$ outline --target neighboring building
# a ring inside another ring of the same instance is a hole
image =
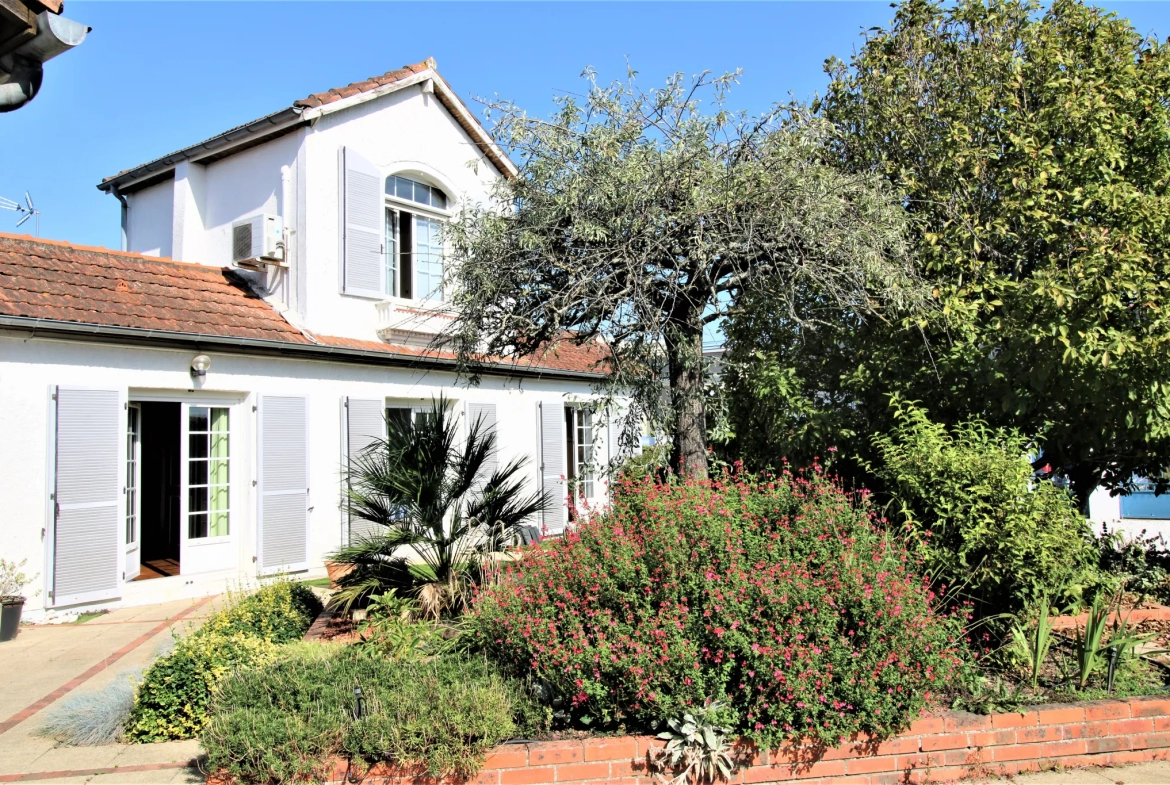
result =
[[[615,455],[614,425],[587,406],[606,357],[599,347],[554,346],[537,358],[494,366],[478,387],[459,386],[452,358],[426,347],[452,314],[443,308],[441,226],[464,200],[484,200],[494,180],[516,172],[428,61],[362,83],[310,97],[261,120],[105,180],[99,187],[123,199],[124,252],[0,235],[0,414],[5,436],[0,553],[40,572],[26,612],[66,612],[109,603],[135,604],[220,591],[232,581],[285,572],[321,574],[324,559],[354,533],[343,509],[343,471],[349,457],[383,431],[387,416],[408,416],[442,393],[454,401],[465,422],[480,416],[498,433],[499,460],[528,455],[530,483],[562,501],[539,521],[549,533],[566,526],[566,476],[593,505],[605,503],[606,485],[597,469]]]
[[[1110,531],[1119,531],[1131,536],[1140,534],[1144,531],[1148,535],[1162,535],[1170,544],[1170,493],[1155,495],[1152,482],[1138,481],[1135,489],[1126,495],[1113,496],[1107,488],[1097,488],[1089,497],[1089,517],[1096,531],[1100,533],[1102,525],[1107,525]]]

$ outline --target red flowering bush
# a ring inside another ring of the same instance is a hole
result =
[[[708,482],[618,483],[612,508],[561,539],[532,549],[476,597],[469,618],[485,649],[515,675],[532,675],[546,686],[554,704],[579,721],[646,728],[714,698],[727,705],[725,722],[762,745],[775,748],[783,739],[805,735],[830,744],[861,730],[883,737],[902,729],[961,666],[955,624],[932,611],[932,597],[916,564],[900,545],[882,532],[863,498],[851,496],[822,475],[785,475],[758,481],[739,475]]]

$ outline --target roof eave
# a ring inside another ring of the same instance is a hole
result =
[[[245,125],[234,128],[196,144],[146,163],[127,171],[105,179],[95,187],[107,193],[115,189],[125,192],[145,185],[150,181],[159,179],[183,161],[196,161],[224,153],[234,147],[258,142],[307,122],[303,116],[304,107],[292,106],[270,114]]]
[[[412,368],[426,367],[438,371],[458,373],[458,366],[454,359],[360,349],[317,343],[303,343],[266,339],[177,332],[46,319],[35,317],[0,315],[0,331],[29,331],[32,337],[40,334],[57,339],[197,350],[214,349],[239,354]],[[554,380],[595,381],[605,377],[601,372],[575,371],[528,366],[493,364],[479,369],[483,374],[491,376],[533,378]]]

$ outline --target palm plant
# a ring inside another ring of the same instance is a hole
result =
[[[481,574],[486,558],[512,540],[516,528],[543,510],[549,504],[544,493],[526,493],[522,470],[527,460],[521,457],[489,472],[488,467],[496,448],[496,436],[479,418],[469,424],[466,440],[460,437],[458,420],[449,401],[441,397],[412,422],[387,418],[387,438],[375,440],[355,458],[348,474],[348,510],[353,517],[377,524],[377,534],[360,537],[337,551],[331,559],[351,569],[338,581],[341,587],[333,603],[346,609],[367,597],[395,590],[399,596],[415,597],[423,614],[434,619],[447,612],[458,612],[465,605],[471,583]]]

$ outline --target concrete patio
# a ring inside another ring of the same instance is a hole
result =
[[[202,753],[196,741],[144,745],[64,746],[35,732],[43,723],[48,709],[67,696],[97,690],[131,671],[146,667],[171,638],[172,630],[182,631],[199,623],[220,604],[217,597],[116,610],[81,623],[23,626],[14,641],[0,644],[0,658],[5,663],[6,689],[0,693],[0,783],[35,781],[49,783],[202,783],[203,777],[191,764]]]

